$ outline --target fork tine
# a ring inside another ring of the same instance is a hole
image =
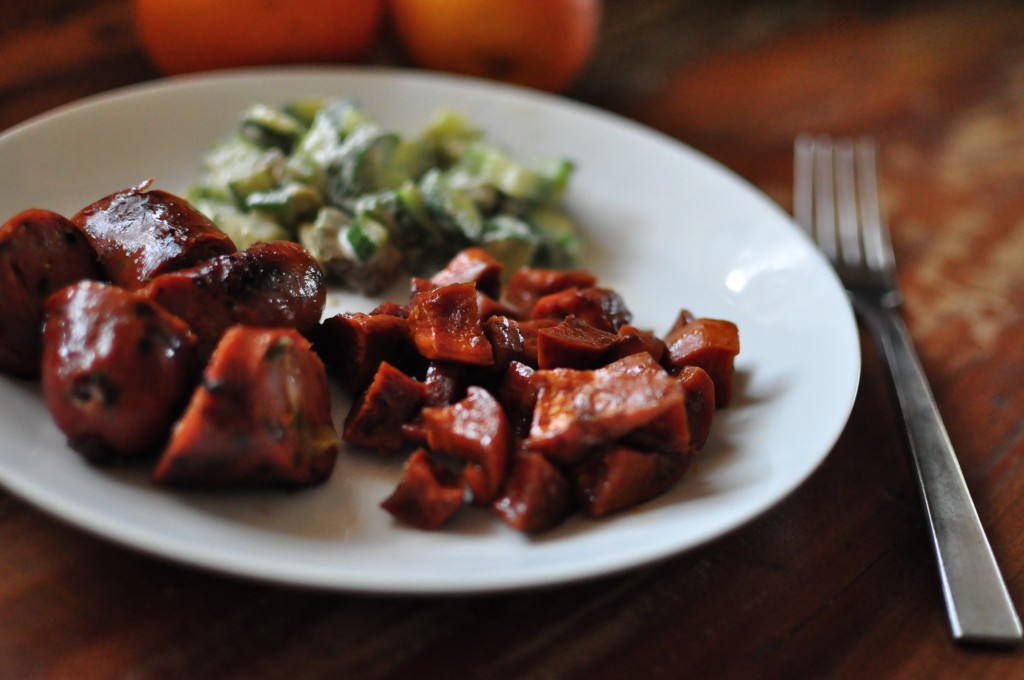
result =
[[[794,154],[794,194],[793,198],[794,216],[797,222],[809,236],[814,237],[813,220],[813,165],[814,143],[813,138],[806,134],[801,134],[795,139]]]
[[[881,271],[890,272],[895,264],[890,234],[882,215],[878,189],[876,147],[873,139],[865,138],[857,141],[856,149],[859,192],[859,211],[861,216],[866,263],[870,268]]]
[[[813,170],[814,238],[820,250],[832,262],[836,262],[838,257],[838,247],[836,235],[836,223],[833,160],[833,144],[831,138],[824,136],[819,136],[814,139]]]
[[[855,165],[854,144],[850,139],[844,138],[835,142],[834,153],[835,187],[836,194],[839,249],[842,260],[846,265],[854,267],[860,265],[863,260],[860,231],[858,224],[858,184],[855,178]]]

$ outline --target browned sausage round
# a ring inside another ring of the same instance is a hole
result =
[[[140,292],[187,322],[199,338],[201,357],[208,357],[226,330],[234,324],[268,327],[292,327],[309,336],[317,329],[326,303],[326,288],[323,275],[317,263],[302,246],[288,241],[258,243],[243,251],[219,256],[192,267],[156,277]]]
[[[182,198],[160,190],[147,191],[147,183],[109,195],[82,209],[70,219],[85,231],[97,253],[109,279],[120,286],[132,290],[140,287],[157,275],[196,264],[214,256],[235,251],[234,243],[216,225]]]
[[[0,339],[0,371],[22,377],[38,377],[40,370],[43,310],[46,298],[54,291],[79,280],[100,278],[101,272],[95,253],[78,227],[64,217],[48,210],[30,209],[17,214],[0,227]]]
[[[192,486],[301,486],[324,481],[332,471],[340,444],[332,419],[329,391],[325,368],[307,341],[293,329],[266,329],[238,325],[230,328],[218,345],[191,400],[155,470],[154,479],[161,483]]]
[[[66,435],[70,446],[94,462],[108,462],[157,452],[164,442],[174,421],[180,414],[198,377],[198,366],[194,357],[195,339],[185,323],[143,297],[108,284],[83,280],[52,295],[46,305],[42,375],[45,398],[56,424]]]

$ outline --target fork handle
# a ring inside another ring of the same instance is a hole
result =
[[[882,310],[860,310],[888,361],[908,436],[908,441],[940,571],[941,582],[954,637],[957,641],[1003,644],[1016,644],[1022,640],[1021,623],[1002,577],[928,383],[906,327],[896,308],[886,308]]]

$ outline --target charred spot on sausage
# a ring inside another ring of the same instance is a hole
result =
[[[94,404],[104,408],[109,408],[116,404],[120,396],[119,391],[107,375],[101,372],[94,372],[78,376],[71,382],[67,392],[73,401],[79,403],[82,407]]]

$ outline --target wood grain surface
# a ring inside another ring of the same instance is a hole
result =
[[[776,678],[1024,678],[1022,651],[959,647],[951,641],[924,522],[884,366],[870,344],[865,344],[861,387],[848,427],[821,468],[787,500],[740,530],[697,550],[620,575],[558,588],[496,596],[453,598],[370,597],[283,588],[224,577],[152,559],[82,533],[0,490],[0,677],[5,678]],[[1024,342],[1024,6],[997,2],[881,2],[608,0],[599,53],[568,95],[662,130],[722,162],[790,209],[793,136],[801,131],[875,135],[881,144],[884,191],[906,298],[906,318],[1014,600],[1024,601]],[[135,43],[127,0],[5,0],[0,5],[0,130],[83,96],[158,77]]]

